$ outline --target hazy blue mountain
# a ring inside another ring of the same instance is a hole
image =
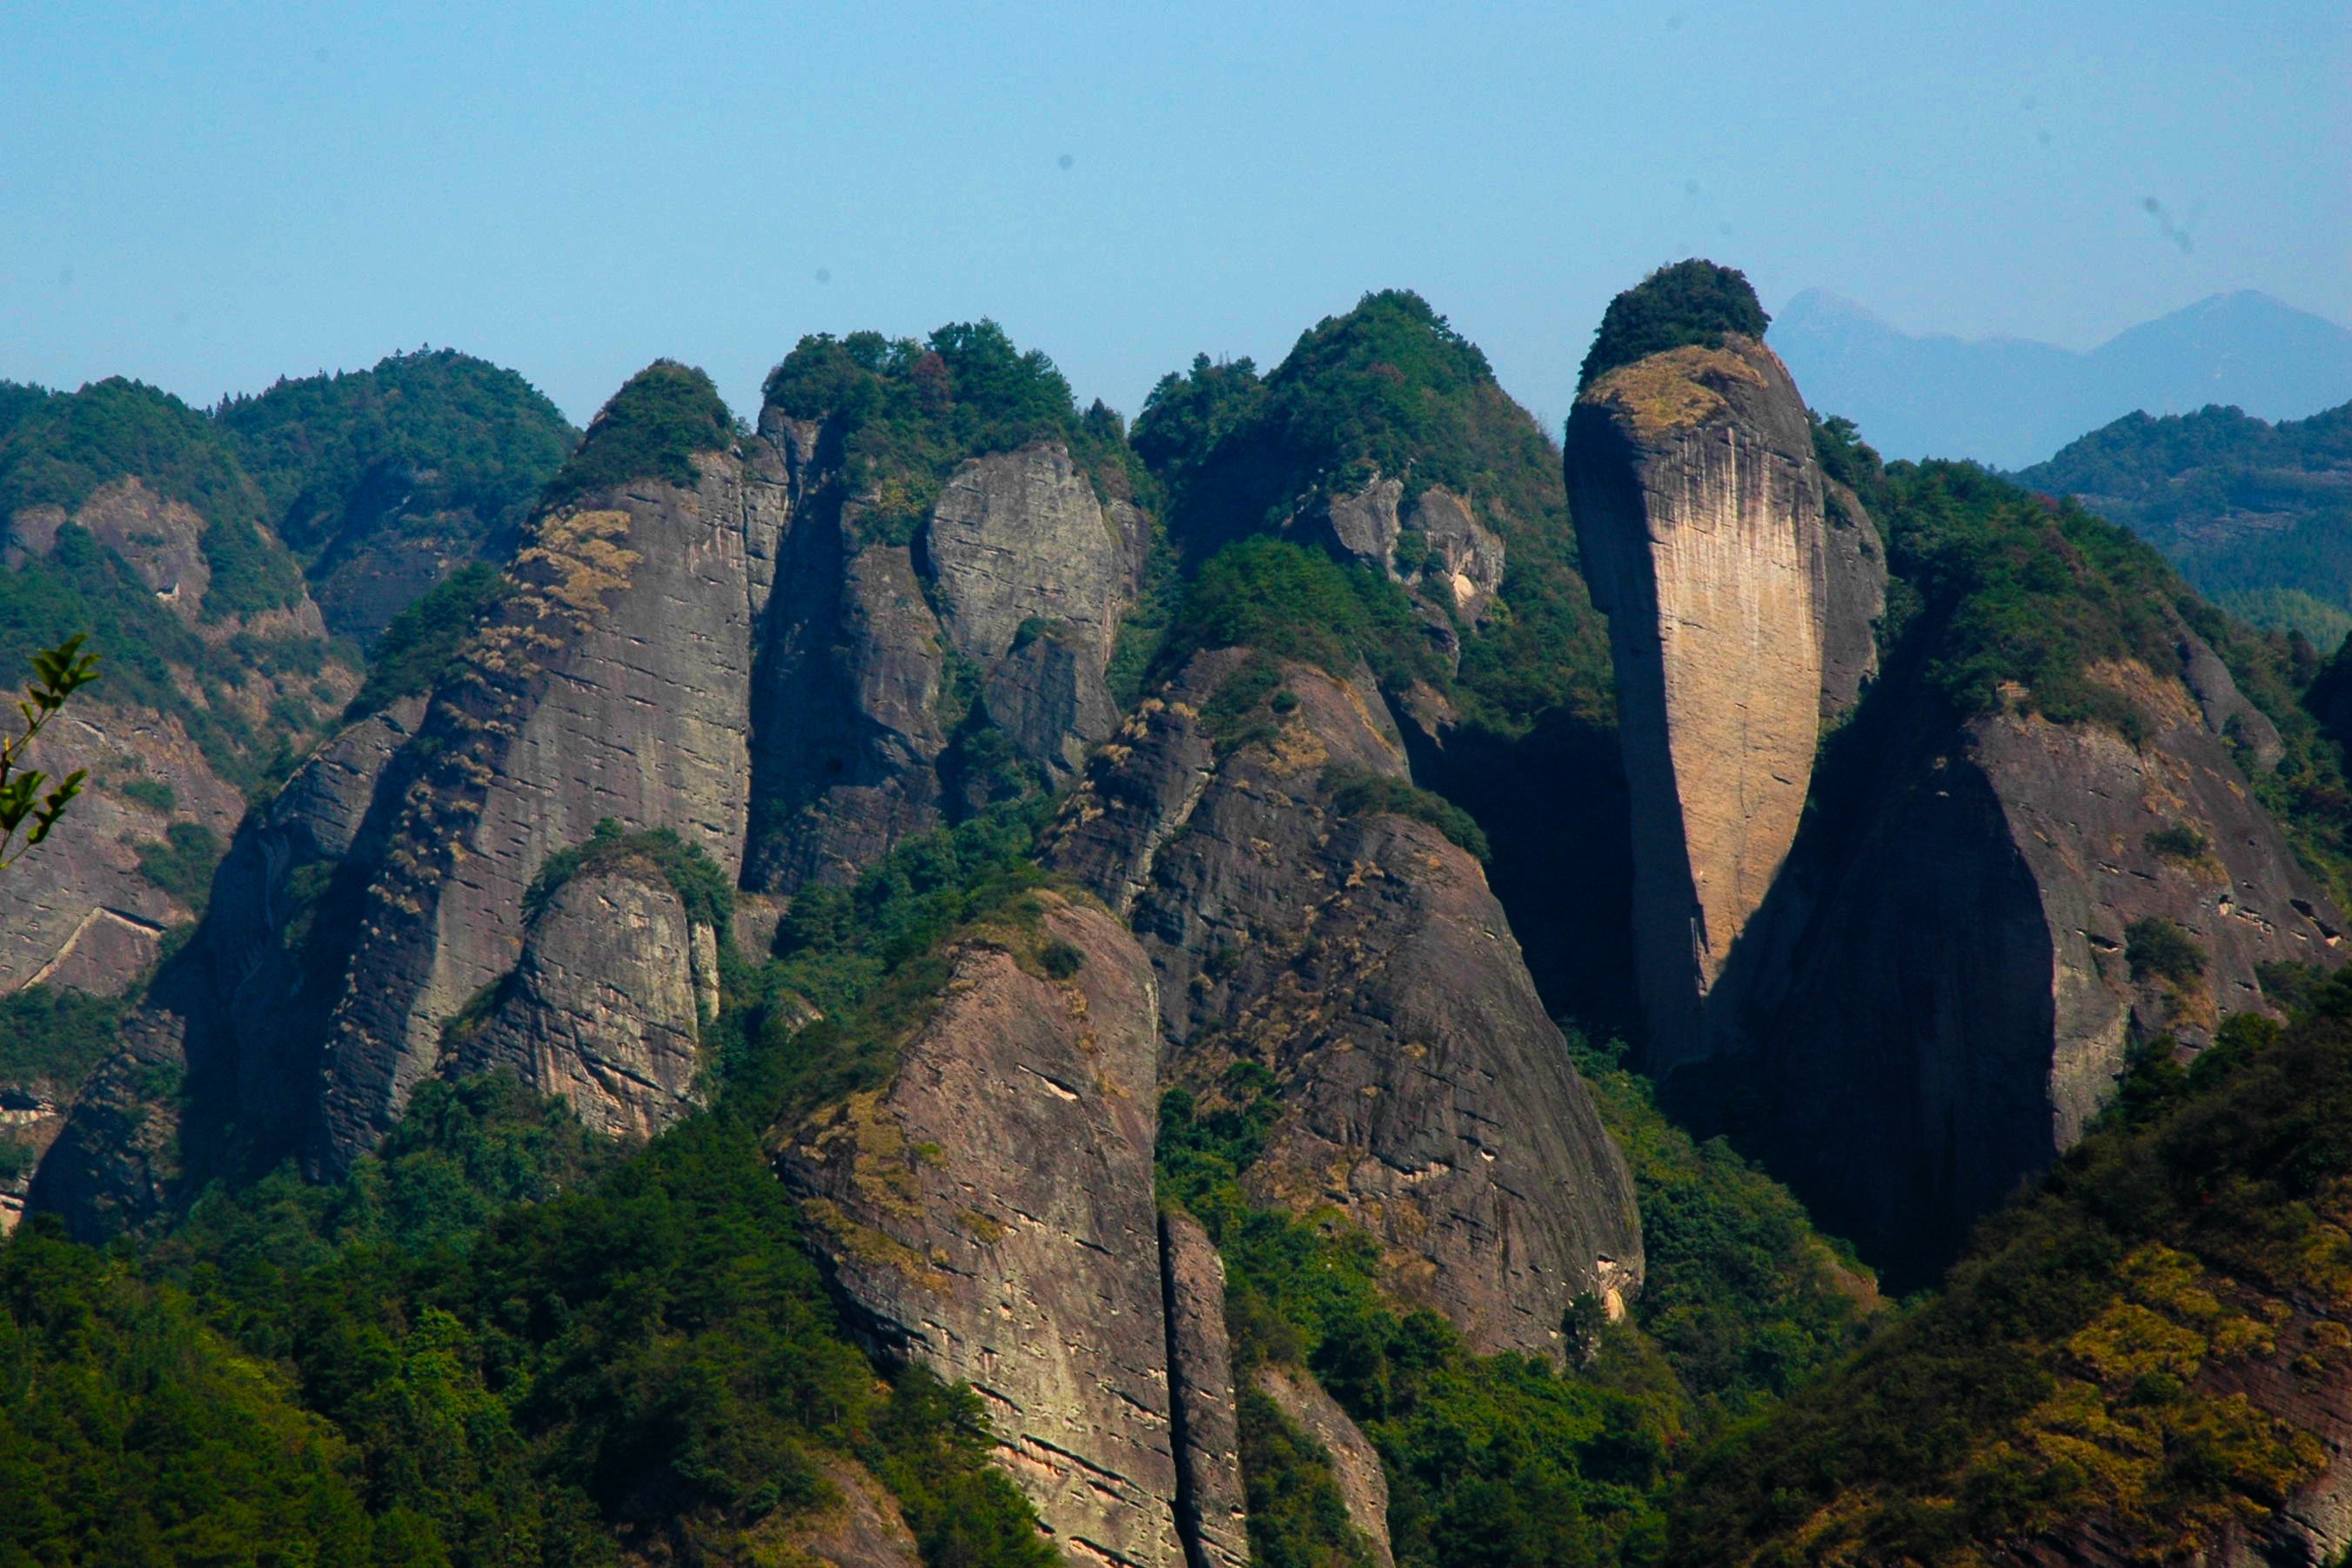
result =
[[[1817,289],[1795,296],[1774,321],[1770,338],[1816,408],[1854,419],[1871,443],[1889,458],[1963,457],[2009,469],[2041,461],[2076,437],[2130,413],[2188,413],[2210,405],[2231,405],[2270,420],[2301,418],[2352,397],[2352,331],[2252,290],[2218,295],[2126,331],[2086,353],[2025,340],[1906,334],[1850,300]]]

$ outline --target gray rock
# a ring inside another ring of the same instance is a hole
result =
[[[902,1047],[892,1081],[818,1115],[789,1137],[779,1161],[823,1260],[869,1339],[886,1354],[920,1361],[946,1379],[969,1381],[986,1404],[1005,1464],[1060,1545],[1076,1560],[1167,1568],[1181,1563],[1164,1312],[1153,1190],[1155,1008],[1151,971],[1126,929],[1098,907],[1042,893],[1037,928],[982,931],[962,944],[937,1010]],[[1039,943],[1066,942],[1083,957],[1072,978],[1059,982],[1030,968]]]
[[[1196,1219],[1178,1209],[1160,1215],[1160,1242],[1169,1337],[1169,1371],[1179,1473],[1177,1495],[1178,1523],[1190,1568],[1248,1568],[1246,1495],[1241,1468],[1238,1416],[1224,1315],[1225,1272],[1222,1258]]]
[[[1389,1494],[1386,1478],[1377,1451],[1344,1411],[1305,1370],[1268,1364],[1256,1370],[1255,1384],[1285,1415],[1327,1451],[1349,1524],[1363,1537],[1380,1568],[1393,1568],[1394,1559],[1387,1519]]]
[[[1528,978],[1516,942],[1475,859],[1425,823],[1388,814],[1341,815],[1325,776],[1333,764],[1402,780],[1402,745],[1367,678],[1353,685],[1297,664],[1283,670],[1296,704],[1258,736],[1220,752],[1200,710],[1250,655],[1225,650],[1199,656],[1102,752],[1057,826],[1048,858],[1129,916],[1159,975],[1165,1079],[1208,1087],[1238,1058],[1275,1071],[1286,1109],[1247,1181],[1259,1201],[1303,1210],[1336,1204],[1384,1244],[1391,1288],[1448,1314],[1478,1348],[1562,1356],[1562,1316],[1580,1293],[1628,1295],[1639,1282],[1642,1252],[1629,1176]]]
[[[458,1070],[469,1073],[504,1065],[541,1092],[564,1096],[583,1123],[597,1131],[622,1137],[646,1138],[682,1116],[698,1102],[701,1008],[694,949],[698,934],[708,942],[711,928],[691,923],[683,901],[654,865],[637,859],[580,873],[564,883],[530,921],[520,963],[486,1022],[458,1048]]]
[[[1878,675],[1877,631],[1885,615],[1887,570],[1883,542],[1874,521],[1851,489],[1825,476],[1825,614],[1822,626],[1821,718],[1825,724],[1844,716],[1859,700],[1862,691]]]

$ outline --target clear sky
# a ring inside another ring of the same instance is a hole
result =
[[[1375,287],[1414,287],[1487,351],[1508,389],[1556,421],[1602,306],[1653,265],[1695,252],[1747,268],[1769,309],[1812,284],[1853,297],[1907,331],[2032,336],[2078,348],[2215,291],[2249,287],[2352,322],[2352,3],[2205,4],[1559,4],[756,5],[692,4],[63,5],[0,0],[0,376],[61,385],[126,373],[199,401],[430,342],[517,367],[583,422],[627,374],[659,354],[702,363],[745,413],[764,371],[806,331],[915,332],[986,314],[1055,357],[1079,390],[1132,414],[1157,376],[1201,350],[1276,362],[1304,328]]]

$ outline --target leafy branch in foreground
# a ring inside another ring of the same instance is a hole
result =
[[[88,770],[77,768],[44,795],[41,788],[50,778],[43,772],[20,766],[20,758],[40,731],[74,692],[98,679],[98,655],[80,652],[87,635],[79,633],[56,647],[37,653],[32,660],[34,676],[17,707],[25,723],[22,731],[0,744],[0,870],[7,867],[26,850],[41,843],[81,789]],[[21,827],[25,832],[24,843],[11,851]]]

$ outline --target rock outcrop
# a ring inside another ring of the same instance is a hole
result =
[[[1097,906],[1041,893],[1035,929],[982,930],[960,947],[936,1012],[903,1046],[892,1081],[821,1114],[790,1136],[779,1162],[822,1256],[868,1337],[884,1353],[920,1361],[949,1380],[968,1380],[987,1405],[1005,1465],[1073,1560],[1171,1568],[1183,1560],[1153,1171],[1157,1009],[1151,969],[1126,928]],[[1066,956],[1058,980],[1037,963],[1046,949]]]
[[[478,1027],[465,1031],[457,1050],[457,1070],[469,1074],[503,1066],[542,1092],[563,1095],[586,1126],[619,1137],[647,1138],[687,1112],[698,1101],[701,1028],[708,1021],[705,993],[715,1001],[717,945],[711,927],[691,921],[683,899],[651,861],[635,858],[579,873],[562,884],[530,920],[520,963]]]
[[[2100,673],[2131,697],[2150,725],[2140,746],[2097,724],[2061,725],[2014,707],[1955,723],[1936,699],[1907,681],[1858,718],[1856,760],[1845,776],[1823,779],[1817,813],[1758,922],[1736,986],[1742,1002],[1717,1061],[1685,1064],[1668,1088],[1797,1187],[1826,1229],[1853,1237],[1900,1289],[1932,1279],[1976,1220],[2068,1148],[2110,1097],[2132,1045],[2167,1034],[2195,1049],[2223,1014],[2265,1006],[2258,966],[2276,961],[2333,964],[2346,921],[2300,866],[2182,678],[2127,664]],[[2244,729],[2218,659],[2197,672],[2213,708]],[[2187,961],[2143,951],[2168,931],[2189,944]]]
[[[326,1027],[314,1168],[339,1171],[395,1121],[415,1083],[436,1068],[444,1025],[521,959],[524,892],[548,854],[583,841],[606,818],[628,829],[671,828],[731,875],[740,864],[748,825],[752,626],[762,607],[756,586],[786,524],[788,501],[773,470],[739,453],[698,453],[694,488],[642,479],[562,507],[535,521],[510,573],[520,587],[469,643],[463,669],[440,687],[421,727],[426,749],[364,903],[347,985]]]
[[[1349,1526],[1361,1537],[1378,1568],[1393,1568],[1394,1557],[1388,1525],[1389,1488],[1379,1453],[1337,1402],[1305,1370],[1269,1364],[1257,1370],[1253,1386],[1328,1455],[1333,1480],[1340,1495]]]
[[[1385,1246],[1391,1288],[1448,1314],[1478,1348],[1561,1356],[1563,1314],[1580,1293],[1622,1300],[1639,1283],[1642,1253],[1629,1177],[1539,1001],[1476,858],[1426,822],[1385,809],[1342,810],[1341,793],[1370,779],[1407,791],[1402,745],[1371,685],[1231,649],[1198,655],[1101,752],[1058,827],[1049,857],[1129,919],[1158,974],[1165,1079],[1212,1092],[1232,1062],[1252,1060],[1275,1074],[1284,1110],[1246,1180],[1259,1200],[1302,1209],[1337,1204]]]
[[[1503,540],[1476,519],[1472,503],[1440,486],[1425,486],[1408,501],[1402,479],[1375,476],[1359,489],[1318,500],[1288,522],[1286,531],[1322,545],[1340,558],[1370,564],[1405,584],[1440,587],[1465,622],[1484,621],[1503,580],[1507,558]]]
[[[1806,409],[1784,366],[1762,343],[1733,334],[1718,348],[1690,346],[1655,354],[1601,377],[1580,397],[1570,420],[1565,463],[1582,557],[1595,603],[1609,616],[1623,756],[1633,810],[1636,957],[1653,1067],[1663,1070],[1707,1050],[1707,999],[1733,948],[1777,876],[1802,815],[1824,701],[1825,628],[1856,616],[1831,614],[1828,527]],[[1840,647],[1841,668],[1853,665],[1854,650]],[[1867,575],[1847,569],[1842,585]]]
[[[919,520],[891,512],[895,496],[846,493],[836,434],[772,415],[768,427],[786,457],[799,500],[784,581],[763,639],[759,768],[767,831],[754,851],[753,882],[786,893],[809,881],[843,882],[900,840],[1019,786],[1001,770],[1016,767],[1050,784],[1064,782],[1118,722],[1106,679],[1119,620],[1136,595],[1150,537],[1148,519],[1119,493],[1098,498],[1093,479],[1057,441],[968,459],[959,466]]]
[[[1248,1568],[1247,1507],[1241,1467],[1238,1413],[1224,1315],[1225,1273],[1222,1258],[1199,1222],[1180,1209],[1160,1215],[1160,1256],[1168,1327],[1171,1405],[1179,1464],[1177,1508],[1189,1568]]]

